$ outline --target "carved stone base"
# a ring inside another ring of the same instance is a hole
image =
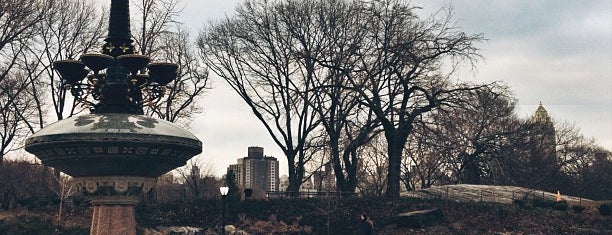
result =
[[[98,205],[93,205],[93,211],[92,222],[90,231],[90,235],[136,235],[135,206],[136,205],[113,205],[102,204]]]
[[[93,214],[90,235],[136,235],[135,206],[138,202],[141,194],[150,191],[156,183],[156,178],[128,176],[96,176],[94,177],[75,177],[75,184],[77,188],[90,198],[93,205]]]
[[[97,177],[75,177],[75,183],[76,187],[91,199],[92,204],[97,205],[101,204],[114,205],[137,205],[140,195],[149,191],[153,188],[156,182],[156,178],[127,176],[99,176]]]

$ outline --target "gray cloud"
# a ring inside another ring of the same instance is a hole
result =
[[[519,100],[521,115],[527,116],[533,113],[538,102],[542,100],[552,116],[561,121],[575,122],[586,137],[593,137],[602,145],[608,149],[612,149],[612,65],[612,1],[530,1],[526,0],[514,1],[463,0],[454,2],[454,14],[460,27],[470,33],[482,33],[490,40],[482,45],[484,61],[479,64],[475,80],[492,81],[503,81],[511,86]],[[423,6],[422,15],[427,16],[443,6],[448,5],[448,1],[423,1],[414,2]]]

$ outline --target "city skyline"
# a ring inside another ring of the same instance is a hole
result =
[[[515,1],[493,2],[478,0],[478,1],[454,1],[454,17],[458,26],[468,33],[483,33],[488,40],[480,45],[484,59],[476,64],[476,72],[465,68],[457,74],[462,80],[476,82],[501,81],[509,85],[518,100],[518,116],[527,119],[534,113],[541,101],[554,121],[574,123],[586,138],[595,138],[596,142],[608,150],[612,150],[612,107],[612,34],[612,1],[591,1],[580,3],[569,1]],[[217,75],[211,74],[213,88],[201,100],[205,112],[196,117],[191,126],[193,131],[204,143],[204,153],[198,158],[211,166],[217,175],[222,175],[227,166],[243,156],[243,149],[249,146],[260,146],[265,148],[268,155],[279,158],[281,175],[286,174],[286,158],[244,102]],[[232,13],[240,0],[221,1],[217,0],[206,1],[184,0],[182,4],[186,6],[180,18],[195,36],[211,20],[218,20]],[[451,2],[443,0],[428,1],[419,0],[412,3],[424,7],[415,11],[424,18]]]

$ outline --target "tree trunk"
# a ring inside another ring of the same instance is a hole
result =
[[[390,198],[400,198],[400,191],[401,169],[401,163],[403,148],[403,144],[395,138],[388,138],[388,162],[387,189],[385,195]],[[390,135],[393,137],[396,135]]]
[[[295,155],[292,157],[286,157],[288,158],[289,178],[289,184],[286,190],[288,192],[293,196],[295,192],[296,193],[300,191],[300,187],[302,183],[303,169],[300,169],[298,165],[297,167],[295,164],[294,158],[295,160]]]
[[[355,191],[357,186],[357,154],[356,150],[351,150],[349,153],[351,161],[349,162],[345,162],[345,164],[347,172],[346,182],[345,187],[344,187],[342,192],[347,193],[347,197],[348,196],[352,195]],[[348,156],[347,159],[349,159]]]
[[[356,153],[352,151],[347,150],[343,153],[343,157],[344,167],[346,171],[346,176],[343,170],[340,158],[340,153],[337,148],[332,150],[332,155],[333,159],[334,171],[336,178],[337,186],[337,190],[344,195],[351,196],[355,191],[357,183],[356,160]]]
[[[63,196],[60,196],[60,199],[58,213],[58,223],[62,224],[62,217],[63,207],[63,203],[64,201]]]
[[[346,181],[344,176],[344,172],[342,168],[342,164],[341,164],[337,138],[330,138],[331,159],[333,166],[334,174],[335,174],[337,190],[341,192],[344,192],[345,184],[346,186]]]
[[[472,155],[464,154],[462,154],[463,163],[464,165],[462,174],[462,178],[461,182],[463,183],[472,184],[480,184],[481,181],[480,176],[480,170],[476,156]]]

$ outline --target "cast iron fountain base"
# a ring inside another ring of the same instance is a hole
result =
[[[73,177],[75,185],[90,199],[93,206],[93,214],[91,228],[91,235],[136,235],[136,227],[134,209],[140,196],[154,188],[157,177],[177,167],[183,166],[189,158],[202,152],[202,144],[194,135],[173,123],[159,119],[141,115],[113,113],[106,114],[89,114],[62,120],[45,127],[26,140],[25,149],[29,152],[35,154],[45,165],[53,167]]]

